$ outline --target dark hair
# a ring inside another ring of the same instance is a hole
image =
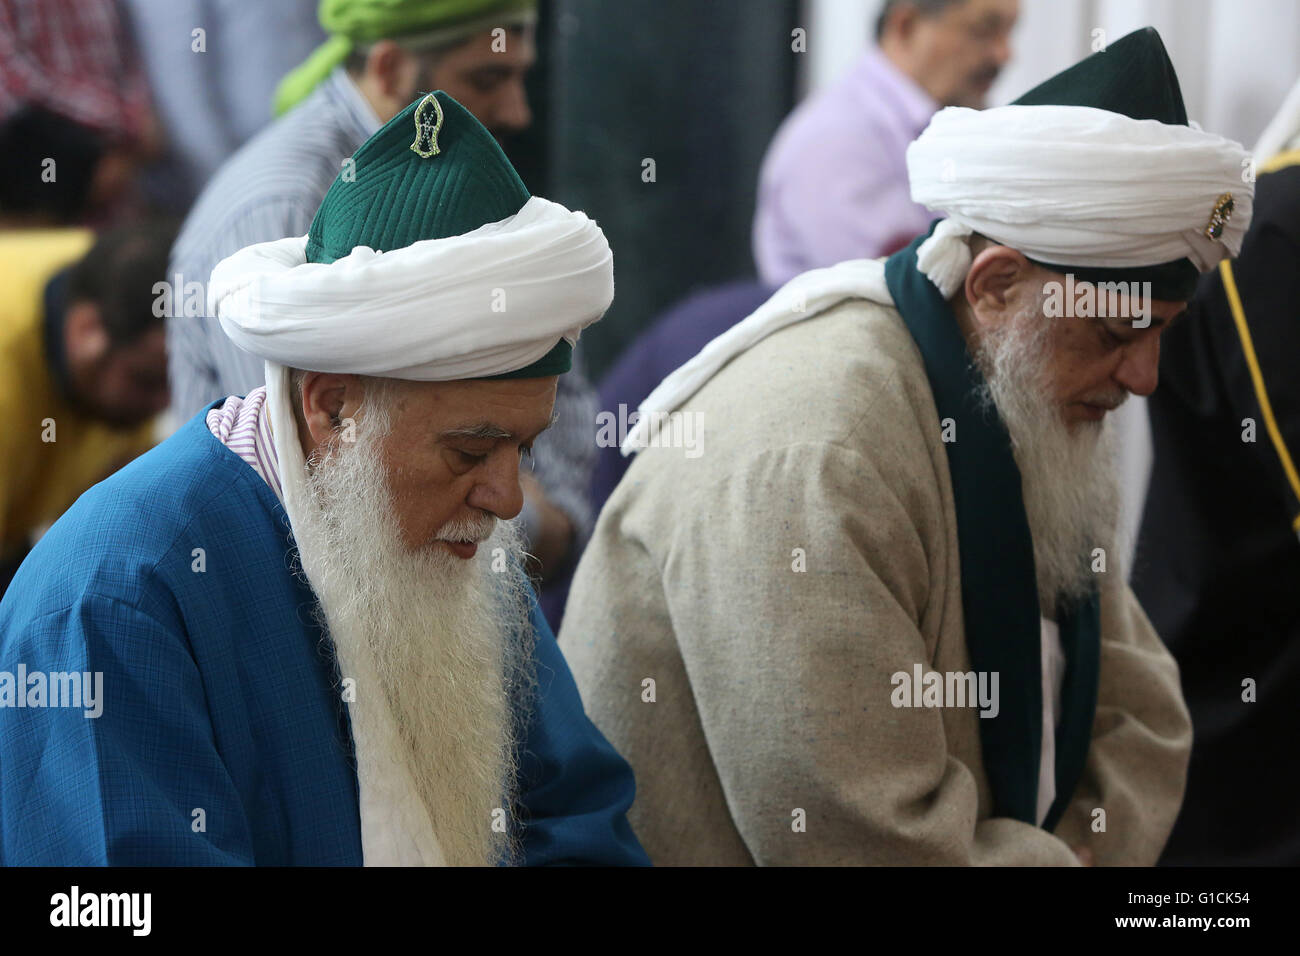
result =
[[[931,17],[940,14],[947,8],[957,4],[966,2],[966,0],[885,0],[875,26],[875,34],[877,42],[882,39],[886,22],[889,16],[895,8],[905,5],[916,8],[923,16]]]
[[[403,50],[417,59],[421,72],[427,74],[436,68],[438,62],[445,53],[467,42],[471,38],[465,37],[447,44],[425,49],[413,49],[403,46]],[[354,79],[360,77],[364,72],[366,63],[373,44],[353,48],[347,56],[343,64],[345,69]]]
[[[360,76],[363,72],[370,48],[369,46],[358,46],[354,45],[347,55],[342,64],[346,72],[354,78]]]
[[[85,257],[73,266],[68,276],[68,302],[89,301],[97,306],[112,348],[129,345],[163,322],[163,315],[155,314],[156,284],[167,280],[168,256],[177,232],[177,225],[173,220],[155,219],[115,227],[100,236]],[[172,289],[173,296],[183,295],[183,289]]]
[[[105,152],[104,140],[95,131],[61,115],[30,104],[0,125],[0,215],[35,216],[58,225],[80,224],[86,217],[88,200],[96,166]],[[47,158],[55,161],[54,178],[48,182],[42,178]]]

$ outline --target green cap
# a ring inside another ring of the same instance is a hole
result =
[[[328,264],[346,256],[358,245],[389,252],[421,241],[458,236],[517,214],[531,196],[496,140],[471,113],[444,92],[436,91],[415,100],[361,145],[326,193],[308,231],[307,262]],[[570,369],[572,347],[563,337],[544,357],[522,369],[485,378],[527,378],[562,374]]]
[[[1188,125],[1188,119],[1178,80],[1163,42],[1155,29],[1147,27],[1129,34],[1047,80],[1013,101],[1013,105],[1046,105],[1091,107],[1121,114],[1137,120],[1152,120],[1169,125]],[[1079,267],[1029,260],[1054,272],[1074,274],[1078,280],[1090,282],[1151,282],[1153,298],[1177,302],[1192,298],[1200,272],[1189,259],[1183,259],[1142,267],[1115,268]]]

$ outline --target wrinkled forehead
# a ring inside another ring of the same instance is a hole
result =
[[[400,382],[396,390],[396,411],[410,428],[438,436],[450,431],[475,432],[479,437],[524,442],[530,441],[551,424],[558,375],[536,378],[512,379],[476,379],[441,382]]]

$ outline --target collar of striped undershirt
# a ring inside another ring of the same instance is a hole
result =
[[[271,428],[271,417],[266,410],[266,387],[262,386],[250,392],[246,397],[230,396],[220,405],[213,408],[207,413],[206,424],[215,438],[252,468],[269,485],[283,505],[284,499],[278,461]]]

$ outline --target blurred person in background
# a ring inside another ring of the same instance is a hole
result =
[[[139,166],[160,153],[161,139],[144,75],[135,59],[135,53],[114,0],[43,0],[39,3],[0,0],[0,137],[23,148],[34,122],[38,134],[85,140],[98,152],[90,166],[85,215],[96,223],[125,214],[136,200],[136,183]],[[41,168],[43,185],[62,177],[87,175],[82,169],[59,169],[60,153],[49,153],[55,165]],[[66,130],[54,133],[52,117],[60,118]],[[67,124],[76,124],[71,134],[66,132]],[[75,129],[89,131],[79,137]]]
[[[323,196],[354,150],[420,92],[441,89],[463,104],[499,140],[531,124],[523,79],[535,61],[536,0],[322,0],[319,18],[330,39],[281,83],[274,106],[285,114],[238,151],[206,186],[187,219],[173,251],[171,273],[205,285],[216,262],[256,242],[305,235]],[[544,576],[563,566],[589,533],[593,519],[586,491],[594,457],[590,431],[596,401],[591,387],[576,369],[561,379],[555,407],[557,423],[536,445],[534,473],[524,473],[526,503],[521,519],[530,548]],[[168,321],[168,340],[174,411],[183,420],[226,395],[245,395],[264,383],[263,361],[233,345],[211,317],[184,315]]]
[[[43,229],[81,225],[104,200],[96,173],[105,155],[105,143],[92,129],[41,106],[27,104],[0,123],[0,229]]]
[[[1011,56],[1009,37],[1019,14],[1018,0],[886,0],[876,24],[876,43],[845,76],[795,109],[777,132],[762,165],[753,233],[754,252],[760,279],[777,286],[805,271],[846,260],[891,254],[925,229],[936,216],[910,198],[904,155],[906,147],[923,130],[936,110],[947,105],[982,108],[989,88]]]
[[[1254,214],[1238,258],[1202,278],[1184,321],[1165,335],[1160,357],[1161,388],[1146,401],[1154,440],[1152,469],[1131,583],[1152,623],[1177,660],[1194,731],[1186,800],[1160,863],[1203,866],[1300,865],[1300,787],[1294,774],[1277,772],[1293,759],[1300,728],[1296,694],[1300,689],[1300,471],[1300,379],[1293,372],[1300,363],[1300,271],[1300,83],[1253,151],[1259,165]]]
[[[156,304],[155,284],[163,279],[174,228],[164,223],[117,226],[96,241],[86,229],[0,231],[0,423],[0,579],[2,592],[30,547],[32,535],[60,516],[82,492],[152,445],[151,420],[168,405],[164,323]]]
[[[142,174],[143,188],[150,200],[181,216],[222,162],[272,119],[271,100],[281,78],[326,39],[317,19],[318,0],[274,0],[250,3],[245,0],[125,0],[132,33],[141,55],[166,141],[164,154]]]

